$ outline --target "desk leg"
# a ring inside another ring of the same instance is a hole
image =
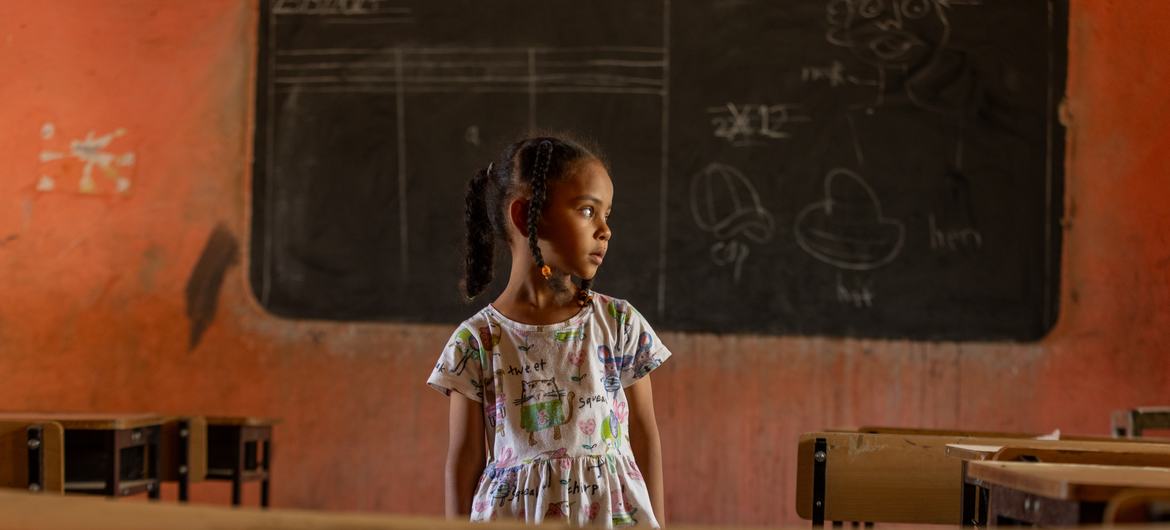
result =
[[[827,439],[823,438],[816,438],[814,445],[813,498],[812,524],[815,526],[824,526],[825,502],[827,455]]]
[[[233,460],[234,463],[231,477],[232,487],[232,506],[239,506],[241,503],[242,476],[245,466],[245,458],[244,443],[242,433],[242,428],[233,428],[232,431],[233,442],[232,446],[234,451]]]
[[[261,506],[266,509],[269,505],[269,486],[272,452],[271,454],[272,446],[270,439],[266,439],[263,443],[263,459],[261,463],[261,468],[263,473],[263,477],[261,483]]]
[[[976,498],[977,492],[974,485],[968,483],[968,461],[964,460],[961,465],[961,510],[960,527],[967,527],[974,526]]]
[[[29,491],[37,492],[42,490],[44,485],[42,448],[43,444],[43,431],[41,426],[37,425],[27,427],[28,467],[28,487]]]
[[[106,496],[114,497],[120,494],[121,449],[118,439],[118,430],[113,429],[105,433],[105,442],[106,454],[110,455],[109,460],[110,464],[107,470],[106,487],[104,492]]]
[[[148,435],[146,450],[146,456],[149,460],[146,464],[149,471],[144,478],[151,482],[147,482],[148,498],[155,502],[160,499],[161,491],[160,456],[161,426],[156,425],[147,428]]]
[[[178,422],[178,489],[178,501],[186,503],[189,498],[189,467],[190,463],[188,459],[189,454],[190,432],[189,420],[182,420]]]

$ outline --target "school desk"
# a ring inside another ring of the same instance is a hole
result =
[[[207,463],[206,480],[230,480],[232,484],[232,505],[241,504],[242,482],[260,480],[260,505],[266,508],[269,504],[269,485],[272,460],[272,442],[273,426],[279,422],[275,419],[250,417],[207,417]]]
[[[950,444],[946,447],[946,455],[962,461],[961,480],[961,526],[986,526],[988,519],[988,491],[981,482],[969,476],[968,471],[969,463],[975,461],[1014,461],[1052,463],[1100,464],[1104,465],[1170,467],[1170,444],[1140,443],[1093,442],[1062,440],[1018,440],[998,445]]]
[[[799,438],[797,466],[797,514],[820,525],[825,521],[884,522],[895,523],[952,524],[962,519],[962,460],[946,456],[946,444],[1004,445],[1031,440],[1020,433],[1006,437],[965,436],[973,431],[953,431],[897,429],[895,433],[870,433],[842,430],[807,433]],[[1141,439],[1124,440],[1099,437],[1075,437],[1077,442],[1125,445],[1158,443],[1169,448],[1162,440],[1148,441]],[[920,434],[924,432],[958,432],[963,434]]]
[[[1102,523],[1106,505],[1115,497],[1135,490],[1161,494],[1170,492],[1170,468],[1015,462],[971,461],[968,470],[968,475],[984,484],[989,491],[988,522],[993,525],[1008,524],[1028,524],[1042,526],[1071,526]]]
[[[1141,437],[1145,429],[1157,429],[1166,430],[1170,429],[1170,407],[1138,407],[1138,408],[1114,411],[1111,419],[1113,436],[1121,438]]]
[[[165,420],[161,416],[149,414],[53,413],[0,412],[0,422],[58,423],[63,429],[64,491],[111,496],[123,496],[146,492],[150,498],[157,499],[159,495],[158,460],[160,427]]]
[[[64,460],[63,456],[64,430],[58,422],[0,421],[0,487],[9,488],[17,488],[54,493],[64,493]]]
[[[895,523],[954,524],[960,516],[960,461],[946,456],[945,445],[955,443],[996,444],[1008,442],[1014,439],[904,434],[877,434],[838,431],[806,433],[798,441],[796,509],[799,516],[820,525],[825,521],[884,522]]]

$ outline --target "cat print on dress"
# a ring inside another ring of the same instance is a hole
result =
[[[574,409],[571,405],[575,398],[575,392],[569,391],[568,396],[569,406],[563,403],[564,391],[559,388],[554,379],[543,379],[539,380],[522,381],[520,398],[513,403],[521,407],[521,427],[529,433],[529,446],[536,446],[534,433],[551,428],[555,429],[553,440],[560,440],[562,435],[561,430],[561,425],[572,421]],[[568,415],[564,413],[568,408]]]
[[[632,360],[632,356],[619,357],[614,356],[609,346],[603,344],[598,346],[597,351],[597,358],[602,365],[604,374],[602,379],[605,390],[615,396],[617,391],[621,389],[621,382],[620,373],[624,366],[628,365]]]
[[[651,357],[651,350],[653,346],[653,338],[649,333],[643,332],[640,335],[633,362],[635,372],[633,377],[640,378],[657,368],[662,362],[658,359]]]

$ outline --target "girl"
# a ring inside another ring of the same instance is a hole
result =
[[[446,512],[449,518],[469,514],[472,522],[517,517],[533,524],[547,521],[609,526],[640,525],[659,527],[663,522],[661,458],[649,373],[671,355],[641,315],[625,301],[590,291],[590,285],[605,256],[612,233],[608,224],[614,189],[605,164],[579,143],[551,137],[538,137],[516,142],[470,181],[466,201],[467,243],[465,293],[471,300],[490,283],[495,241],[507,244],[512,256],[508,284],[498,298],[459,326],[442,353],[427,383],[450,397],[450,439],[446,469]]]

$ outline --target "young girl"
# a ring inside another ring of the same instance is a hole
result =
[[[576,142],[542,136],[514,143],[469,182],[466,201],[467,241],[465,292],[472,299],[490,282],[495,241],[507,244],[512,256],[508,284],[500,296],[458,327],[443,351],[427,383],[450,397],[450,439],[446,470],[446,511],[449,517],[469,514],[473,522],[515,517],[534,524],[546,521],[605,526],[644,525],[659,527],[663,522],[661,456],[649,374],[671,355],[642,317],[628,302],[590,291],[590,285],[604,258],[612,234],[608,223],[614,188],[602,160]]]

